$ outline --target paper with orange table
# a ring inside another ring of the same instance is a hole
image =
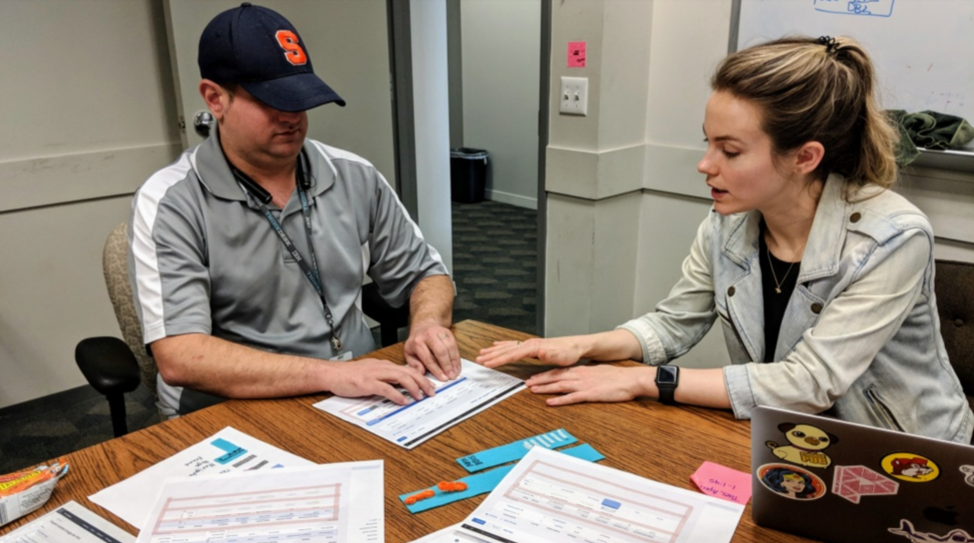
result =
[[[604,543],[645,543],[650,542],[717,543],[730,542],[736,530],[745,506],[637,476],[623,471],[573,458],[538,446],[529,452],[460,526],[459,532],[494,541],[516,541],[520,543],[576,543],[580,541],[598,541]]]

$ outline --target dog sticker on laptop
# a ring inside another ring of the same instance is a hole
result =
[[[783,432],[789,444],[781,446],[777,443],[769,440],[766,444],[779,459],[805,466],[817,468],[827,468],[831,463],[831,458],[822,451],[838,441],[837,437],[815,426],[807,424],[795,424],[786,422],[778,425],[778,429]]]

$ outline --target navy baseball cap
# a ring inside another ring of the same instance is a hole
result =
[[[222,85],[235,84],[239,85],[261,102],[275,109],[290,112],[304,111],[331,102],[345,106],[345,101],[314,73],[310,56],[296,29],[281,15],[270,9],[245,2],[241,6],[219,13],[204,29],[199,42],[198,60],[201,76]]]

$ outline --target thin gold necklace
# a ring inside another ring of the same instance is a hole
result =
[[[791,262],[780,282],[777,279],[770,253],[770,244],[766,242],[768,260],[773,279],[775,283],[775,290],[776,294],[780,294],[782,292],[781,288],[791,271],[795,263],[794,261]],[[806,239],[792,257],[792,260],[802,251],[807,241],[807,237]]]

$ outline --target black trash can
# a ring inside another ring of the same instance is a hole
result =
[[[463,148],[451,148],[450,154],[451,158],[451,197],[454,202],[463,203],[478,203],[484,200],[485,187],[488,161],[488,154],[486,150],[461,147]]]

